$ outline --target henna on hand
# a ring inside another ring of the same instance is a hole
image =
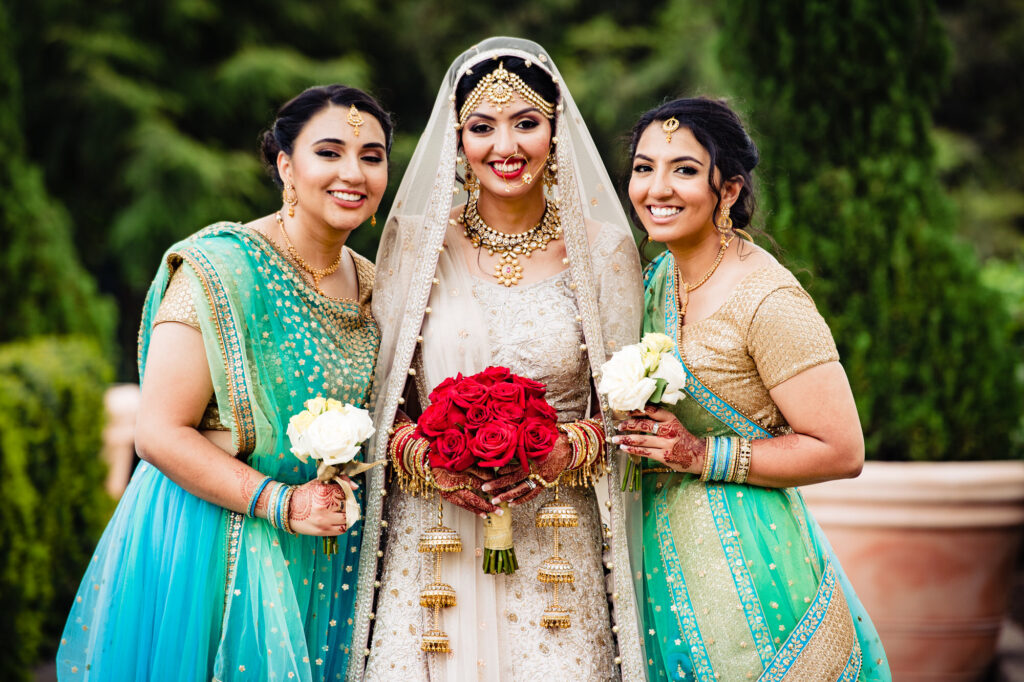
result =
[[[553,482],[568,468],[572,461],[572,447],[567,436],[561,434],[557,440],[551,452],[538,464],[531,463],[531,468],[546,481]]]
[[[648,419],[631,418],[624,421],[617,427],[619,431],[640,432],[651,433],[654,429],[655,421]]]
[[[312,512],[312,498],[309,487],[304,485],[297,487],[292,495],[289,512],[289,518],[290,522],[301,521],[308,520]]]
[[[687,432],[682,436],[677,438],[666,452],[664,459],[667,464],[674,464],[679,466],[686,470],[690,470],[696,460],[702,460],[705,454],[706,446],[703,440],[696,438]]]

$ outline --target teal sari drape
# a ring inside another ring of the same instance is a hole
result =
[[[278,680],[336,680],[344,677],[350,651],[361,526],[359,522],[338,538],[338,554],[324,555],[319,537],[288,535],[260,519],[250,519],[192,496],[148,463],[140,464],[96,550],[71,611],[56,659],[61,680]],[[197,310],[222,425],[230,429],[238,452],[254,468],[286,483],[299,484],[315,477],[315,463],[303,463],[288,452],[287,421],[310,398],[321,395],[364,407],[368,404],[380,333],[369,311],[373,266],[358,258],[360,301],[331,300],[316,293],[263,236],[238,224],[218,223],[171,247],[147,295],[139,338],[140,377],[144,374],[153,320],[173,271],[187,278]]]
[[[842,680],[892,680],[879,638],[819,527],[809,514],[798,490],[703,482],[693,475],[647,471],[643,478],[644,525],[643,562],[644,629],[649,680]],[[672,409],[690,432],[703,436],[739,436],[752,439],[768,438],[773,435],[714,393],[688,368],[687,397]],[[645,311],[643,333],[660,332],[676,338],[675,271],[671,259],[663,255],[652,264],[645,275]],[[685,357],[676,350],[678,359],[686,366]]]

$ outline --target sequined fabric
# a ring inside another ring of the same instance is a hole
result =
[[[776,262],[752,272],[741,281],[720,309],[709,317],[683,327],[681,351],[688,368],[710,389],[742,413],[772,433],[778,434],[789,430],[786,421],[770,397],[769,389],[807,369],[839,358],[830,330],[809,296],[790,272]]]

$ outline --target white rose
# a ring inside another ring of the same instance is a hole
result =
[[[305,407],[312,415],[316,416],[321,414],[327,410],[327,400],[321,396],[307,400],[305,403]]]
[[[366,411],[346,404],[343,410],[325,412],[317,417],[305,432],[311,455],[329,465],[338,465],[347,463],[353,460],[359,451],[361,443],[374,433],[373,423]]]
[[[667,384],[663,392],[660,402],[664,404],[674,405],[686,395],[683,391],[687,378],[686,372],[675,356],[665,352],[661,357],[658,368],[651,376],[652,379],[663,379]]]
[[[644,335],[640,344],[643,351],[653,351],[660,354],[672,351],[675,346],[675,344],[671,338],[664,334],[653,332]]]
[[[291,452],[304,462],[310,453],[310,447],[307,439],[305,433],[314,420],[314,416],[309,412],[305,410],[291,417],[287,429],[287,434],[291,443]]]
[[[610,407],[615,410],[624,412],[643,409],[648,399],[656,388],[656,382],[652,379],[645,377],[645,370],[641,351],[638,345],[634,344],[626,347],[614,354],[602,367],[598,391],[607,397]]]

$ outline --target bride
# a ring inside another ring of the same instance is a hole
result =
[[[626,522],[616,460],[605,461],[604,430],[591,379],[609,353],[636,340],[640,319],[641,284],[638,255],[614,190],[576,107],[548,54],[532,41],[493,37],[463,53],[449,68],[430,119],[396,197],[378,252],[374,312],[383,333],[377,380],[377,458],[389,457],[393,485],[385,490],[380,474],[371,478],[364,543],[354,647],[369,641],[365,662],[354,656],[349,679],[390,680],[523,680],[542,675],[552,679],[642,679],[644,672],[625,534]],[[544,384],[563,432],[551,455],[528,477],[521,471],[499,477],[450,473],[425,463],[426,445],[413,442],[412,427],[401,423],[405,411],[415,419],[427,405],[430,391],[449,376],[474,374],[493,364]],[[575,581],[560,588],[568,618],[552,618],[552,587],[538,580],[538,568],[551,553],[551,528],[536,528],[535,513],[555,495],[542,484],[560,479],[559,499],[579,511],[579,527],[564,529],[561,556],[573,564]],[[421,590],[434,579],[432,556],[418,552],[420,534],[438,523],[440,495],[442,522],[459,533],[463,551],[444,555],[440,580],[455,588],[457,604],[438,613],[420,605]],[[482,515],[506,501],[520,567],[513,575],[486,575],[481,571]],[[604,531],[593,481],[609,470],[608,530]],[[378,581],[379,532],[375,521],[381,513],[389,535]]]

